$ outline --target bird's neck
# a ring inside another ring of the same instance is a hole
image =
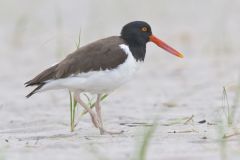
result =
[[[123,38],[126,44],[128,45],[131,52],[133,56],[136,60],[137,61],[144,61],[145,57],[146,49],[146,43],[143,41],[138,41],[140,40],[131,39],[130,37],[126,38],[127,37]]]
[[[137,61],[144,61],[145,57],[146,49],[146,45],[142,45],[138,46],[134,45],[129,45],[129,48],[133,56],[136,60]]]

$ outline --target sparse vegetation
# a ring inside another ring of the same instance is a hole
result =
[[[217,126],[217,130],[219,141],[219,145],[220,151],[219,149],[221,159],[223,160],[227,160],[228,158],[229,147],[228,143],[228,139],[232,137],[240,135],[240,133],[236,125],[235,120],[235,113],[239,104],[239,96],[240,89],[239,91],[239,86],[237,86],[237,90],[235,91],[235,95],[233,100],[233,104],[231,105],[229,104],[229,100],[227,92],[226,87],[223,87],[223,92],[222,105],[224,116],[224,118],[220,119],[220,123]]]
[[[75,120],[76,110],[77,103],[75,99],[74,98],[73,94],[69,89],[70,108],[70,131],[73,132],[77,124],[75,124]],[[76,48],[78,49],[80,48],[81,36],[81,28],[78,36],[78,40],[76,41],[75,42]]]

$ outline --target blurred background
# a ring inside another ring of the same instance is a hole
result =
[[[236,0],[229,1],[225,0],[205,0],[197,2],[189,0],[184,0],[180,1],[174,0],[169,1],[165,0],[144,2],[143,0],[133,1],[110,1],[106,0],[100,1],[89,0],[53,1],[32,1],[28,0],[18,1],[16,0],[6,1],[1,0],[0,3],[1,8],[0,12],[1,24],[0,28],[1,60],[1,68],[5,68],[0,77],[3,82],[7,79],[7,82],[23,77],[28,79],[32,77],[23,75],[29,72],[38,71],[37,66],[40,70],[42,67],[53,63],[64,57],[75,50],[76,46],[75,44],[81,33],[81,45],[112,35],[119,35],[122,26],[130,21],[141,20],[148,22],[152,27],[153,33],[179,50],[185,53],[187,61],[192,58],[196,57],[200,63],[210,58],[218,59],[233,57],[238,55],[239,46],[240,28],[239,10],[240,2]],[[152,59],[157,56],[157,63],[167,63],[171,65],[177,60],[166,54],[154,45],[149,44],[146,63],[152,63]],[[12,77],[13,71],[9,71],[14,64],[15,78]],[[225,62],[214,64],[221,66],[225,69]],[[9,76],[8,80],[5,76]]]
[[[113,1],[107,0],[17,0],[0,0],[0,128],[4,130],[3,136],[17,141],[16,138],[28,136],[32,134],[43,135],[55,134],[68,129],[68,93],[63,91],[50,91],[26,100],[24,96],[31,90],[24,88],[23,83],[28,80],[47,67],[60,60],[76,49],[76,44],[80,34],[81,46],[101,38],[119,34],[123,25],[131,21],[142,20],[150,24],[155,35],[185,54],[185,59],[179,59],[168,54],[154,45],[149,43],[147,47],[147,56],[144,65],[135,80],[124,86],[113,94],[111,98],[105,102],[105,120],[113,124],[117,122],[126,120],[133,121],[147,121],[152,120],[154,116],[160,114],[160,120],[164,121],[170,118],[193,115],[199,120],[206,119],[214,121],[225,113],[222,105],[223,87],[227,90],[229,104],[237,106],[238,102],[239,71],[240,67],[239,59],[240,39],[240,0],[203,0],[199,1],[187,0],[130,0]],[[184,150],[171,149],[161,148],[165,156],[175,153],[180,157]],[[10,144],[8,149],[4,149],[7,155],[13,158],[19,159],[8,153],[16,152],[18,156],[23,153],[23,149],[12,149]],[[95,134],[94,129],[89,131],[79,131],[80,134]],[[239,123],[238,110],[234,108],[234,117]],[[34,155],[43,156],[33,149],[28,158]],[[199,153],[205,150],[199,148],[188,154]],[[123,157],[128,156],[130,151],[122,149]],[[120,153],[117,149],[108,153],[113,156]],[[180,141],[191,151],[191,144]],[[91,127],[87,116],[86,126]],[[29,128],[29,132],[24,130],[25,126]],[[77,155],[77,151],[73,152],[72,156]],[[56,144],[50,141],[50,146]],[[51,153],[51,147],[46,153]],[[42,146],[49,146],[47,142]],[[169,146],[173,147],[170,141]],[[120,147],[115,144],[115,148]],[[64,153],[59,154],[64,157]],[[116,107],[108,107],[112,105]],[[128,145],[127,141],[124,145]]]
[[[28,0],[18,1],[10,0],[12,1],[1,1],[1,42],[2,46],[7,46],[18,50],[23,49],[35,48],[36,52],[31,54],[37,54],[38,49],[45,52],[49,52],[57,54],[71,52],[74,48],[74,41],[77,37],[81,28],[82,34],[81,33],[82,44],[107,36],[119,34],[121,27],[128,22],[138,20],[144,20],[151,24],[155,34],[167,40],[172,44],[186,52],[191,56],[201,53],[214,53],[219,54],[222,52],[233,53],[237,51],[239,46],[237,40],[239,36],[239,1],[233,0],[230,2],[226,0],[215,0],[196,2],[189,0],[184,0],[180,2],[176,0],[167,1],[163,0],[156,2],[151,0],[147,2],[142,0],[129,2],[124,0],[120,2],[103,0],[104,1],[87,1],[82,0],[60,1],[32,1]],[[7,47],[0,47],[3,49]]]

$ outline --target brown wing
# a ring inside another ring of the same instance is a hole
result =
[[[46,80],[64,78],[70,75],[72,75],[84,72],[103,70],[110,69],[114,68],[121,64],[126,60],[127,56],[124,52],[119,46],[119,45],[124,43],[124,42],[121,38],[117,36],[113,36],[108,38],[102,39],[80,48],[73,53],[67,56],[64,60],[57,64],[47,69],[41,73],[31,80],[25,83],[27,87],[28,86],[44,84]]]

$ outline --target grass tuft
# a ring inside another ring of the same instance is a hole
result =
[[[73,94],[69,89],[70,106],[70,131],[73,132],[77,124],[75,124],[75,119],[76,111],[77,101],[74,99]],[[81,36],[81,28],[78,36],[78,40],[74,43],[76,44],[76,48],[78,49],[80,48]]]
[[[229,104],[229,101],[226,87],[223,87],[222,95],[223,93],[222,100],[222,107],[224,112],[224,116],[226,117],[221,117],[226,119],[222,119],[220,124],[218,124],[218,130],[217,132],[219,136],[219,140],[220,156],[222,160],[224,160],[228,159],[228,154],[227,156],[228,150],[229,148],[227,139],[234,136],[238,136],[240,134],[238,129],[234,127],[236,127],[235,120],[235,116],[237,109],[239,105],[240,95],[240,80],[236,90],[232,105]],[[225,133],[228,132],[230,128],[232,128],[234,132],[229,134]]]
[[[75,120],[76,110],[77,102],[72,95],[71,91],[69,91],[70,103],[70,131],[73,132],[75,128],[76,124],[75,126]]]

